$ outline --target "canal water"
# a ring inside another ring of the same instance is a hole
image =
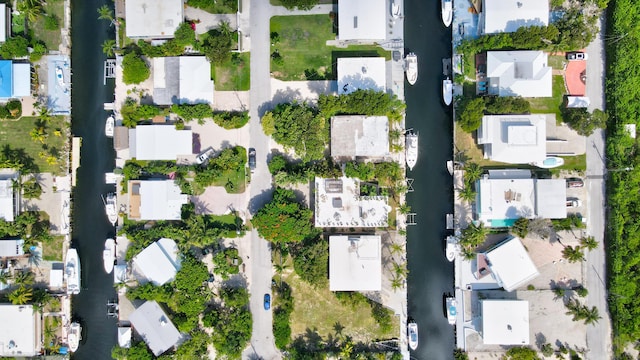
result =
[[[105,273],[103,267],[102,254],[105,238],[114,236],[114,229],[107,220],[101,196],[114,188],[105,184],[104,173],[112,171],[114,166],[114,156],[112,142],[104,136],[104,125],[107,114],[103,109],[103,103],[113,101],[113,83],[108,82],[108,86],[103,86],[103,63],[105,59],[101,45],[106,38],[114,38],[114,30],[106,20],[98,20],[97,9],[104,4],[113,5],[112,1],[100,0],[72,0],[72,114],[72,135],[82,137],[81,162],[77,174],[77,185],[73,194],[74,203],[72,245],[78,249],[81,265],[81,292],[73,298],[72,316],[83,326],[81,344],[73,359],[110,359],[110,350],[116,343],[116,320],[107,317],[107,300],[115,298],[116,293],[113,287],[113,276]]]
[[[419,131],[419,158],[416,167],[406,175],[414,180],[414,192],[408,194],[408,202],[416,216],[417,225],[408,228],[408,314],[419,324],[419,348],[410,355],[418,360],[430,360],[453,359],[454,329],[447,321],[444,310],[444,293],[453,292],[453,265],[445,259],[444,240],[446,233],[445,214],[452,212],[453,206],[452,178],[446,168],[446,161],[452,158],[452,110],[444,105],[442,98],[442,86],[443,72],[442,59],[451,57],[451,28],[445,28],[441,20],[439,0],[405,0],[405,49],[418,55],[419,76],[416,84],[405,88],[407,111],[406,127]]]

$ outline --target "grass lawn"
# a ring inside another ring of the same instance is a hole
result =
[[[247,53],[234,53],[231,60],[220,66],[212,65],[212,75],[214,82],[215,90],[220,91],[248,91],[250,88],[250,53],[246,52]]]
[[[337,0],[318,0],[318,3],[321,4],[337,4]],[[276,6],[282,6],[282,4],[281,0],[270,0],[270,4]]]
[[[42,259],[48,261],[62,261],[62,251],[64,240],[64,236],[54,236],[52,241],[47,243],[42,243],[43,249]]]
[[[556,172],[559,173],[559,170],[569,170],[573,171],[582,172],[586,171],[586,154],[575,156],[566,156],[562,157],[564,160],[564,165],[560,167],[551,170],[552,173]]]
[[[563,70],[568,62],[564,56],[555,55],[551,55],[549,56],[548,57],[548,65],[552,67],[554,69]]]
[[[282,277],[291,287],[294,300],[294,309],[291,315],[292,338],[305,333],[307,329],[314,330],[326,340],[329,334],[335,337],[334,325],[339,324],[344,327],[342,334],[352,336],[355,341],[371,342],[375,339],[381,339],[397,337],[399,332],[396,319],[392,320],[393,326],[391,331],[387,333],[381,332],[377,324],[371,315],[371,305],[364,304],[354,307],[342,305],[328,288],[316,289],[299,278],[295,273],[291,273]]]
[[[364,57],[375,56],[383,57],[387,60],[391,59],[391,53],[376,46],[350,46],[346,48],[339,48],[326,45],[326,41],[335,39],[335,34],[333,30],[333,20],[327,15],[303,15],[299,16],[277,16],[271,18],[270,32],[278,33],[280,40],[272,45],[272,53],[278,51],[283,61],[280,65],[271,60],[271,75],[278,79],[287,81],[298,80],[319,80],[324,79],[335,80],[337,59],[343,57]]]
[[[212,14],[235,14],[238,10],[238,2],[234,0],[229,0],[217,1],[201,1],[203,6],[197,5],[199,6],[191,6],[197,8],[198,8]]]
[[[552,91],[553,96],[549,98],[527,98],[531,105],[531,113],[552,113],[556,114],[556,119],[558,123],[562,120],[561,108],[564,100],[564,96],[566,93],[563,75],[554,75],[552,81],[553,82]]]
[[[63,25],[64,19],[64,1],[49,1],[43,3],[43,14],[39,16],[35,23],[36,24],[29,24],[34,30],[35,37],[43,41],[49,50],[55,50],[57,51],[61,42],[61,33],[60,29]],[[57,17],[59,24],[59,28],[55,30],[45,30],[45,13],[54,15]]]
[[[68,141],[68,125],[63,116],[58,116],[52,117],[45,127],[45,132],[47,135],[43,143],[32,140],[29,134],[33,128],[34,130],[38,117],[24,116],[17,120],[10,120],[6,119],[0,120],[0,144],[5,145],[9,145],[13,150],[22,149],[26,155],[33,159],[37,172],[44,172],[59,173],[67,156],[65,152],[65,146]],[[46,156],[53,156],[59,161],[50,164],[46,161]],[[60,136],[55,135],[56,130],[61,132]]]

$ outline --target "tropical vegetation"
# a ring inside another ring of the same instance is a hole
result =
[[[295,193],[291,190],[280,188],[276,188],[273,194],[272,200],[268,203],[255,214],[252,219],[252,223],[257,229],[261,237],[269,241],[276,243],[282,243],[299,242],[319,234],[312,224],[313,212],[296,201]]]

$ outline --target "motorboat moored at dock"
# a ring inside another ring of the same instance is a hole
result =
[[[453,84],[451,80],[452,79],[447,78],[443,80],[442,89],[443,99],[444,103],[448,106],[451,105],[453,97]]]
[[[76,249],[71,248],[66,252],[65,265],[65,274],[67,285],[67,294],[80,294],[80,271],[81,273],[79,258]]]
[[[116,197],[115,193],[108,193],[105,200],[103,197],[104,206],[105,204],[105,210],[109,221],[114,227],[118,219],[118,215],[116,207]]]
[[[392,0],[391,3],[391,14],[394,19],[395,19],[399,18],[401,13],[400,6],[397,0]]]
[[[113,116],[109,116],[106,120],[105,125],[105,135],[108,137],[112,138],[114,135],[115,122],[115,118]]]
[[[413,169],[417,162],[418,152],[418,135],[411,130],[408,130],[405,135],[406,149],[405,148],[406,156],[406,163],[410,171]]]
[[[410,85],[414,85],[416,83],[418,75],[418,64],[417,55],[411,51],[405,58],[405,71],[407,79]]]
[[[103,252],[103,258],[105,273],[110,274],[113,270],[115,258],[115,242],[113,238],[108,238],[105,242]]]
[[[78,322],[74,322],[70,324],[68,331],[67,337],[67,341],[69,348],[70,351],[73,352],[77,351],[81,337],[81,326]]]
[[[457,302],[455,298],[456,297],[449,296],[448,298],[447,296],[445,303],[446,303],[446,307],[447,319],[450,325],[455,325],[457,316]]]
[[[410,349],[415,351],[417,349],[418,345],[418,326],[416,322],[412,320],[410,320],[407,325],[408,337],[408,341]]]
[[[458,240],[455,236],[449,235],[446,239],[446,244],[445,251],[446,257],[448,261],[453,262],[460,251],[460,246],[458,242]]]
[[[446,27],[450,26],[452,22],[453,12],[452,0],[441,0],[441,14],[443,23]]]

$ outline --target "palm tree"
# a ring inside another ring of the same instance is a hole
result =
[[[554,300],[563,299],[566,293],[566,289],[558,287],[556,287],[552,290],[555,296],[554,295]]]
[[[402,205],[398,207],[398,211],[402,214],[406,214],[405,215],[411,212],[411,208],[407,203],[403,203]]]
[[[594,306],[590,309],[588,309],[585,305],[583,308],[583,316],[584,322],[586,325],[593,324],[597,323],[600,318],[601,320],[601,316],[599,314],[598,308]]]
[[[583,237],[578,241],[580,241],[580,245],[590,251],[595,249],[598,247],[598,243],[594,238],[593,236],[589,236],[587,237]]]
[[[11,278],[11,274],[8,270],[4,269],[3,269],[1,270],[0,271],[0,283],[7,285],[9,281]]]
[[[391,279],[391,288],[395,291],[402,288],[404,285],[404,279],[403,279],[395,277]]]
[[[114,39],[108,39],[103,42],[102,46],[102,50],[104,54],[108,57],[113,57],[116,44],[116,43]]]
[[[281,260],[280,264],[274,264],[274,268],[275,272],[279,275],[280,283],[282,286],[282,275],[285,270],[289,268],[288,264],[286,263],[282,263],[282,261]]]
[[[581,320],[584,318],[583,309],[582,305],[577,301],[579,300],[572,299],[568,301],[568,303],[564,306],[569,310],[564,314],[572,316],[572,320],[575,321]]]
[[[27,303],[31,300],[33,292],[32,288],[28,288],[22,285],[10,293],[9,292],[8,298],[13,305],[23,305]]]
[[[462,254],[464,259],[469,260],[473,260],[476,256],[476,254],[471,248],[467,247],[463,247],[461,250],[461,254]]]
[[[458,197],[462,200],[467,201],[465,202],[470,202],[474,201],[476,197],[476,193],[470,185],[465,185],[463,188],[458,190]]]
[[[392,243],[390,246],[390,252],[392,255],[397,254],[402,254],[402,253],[404,250],[404,246],[401,244],[396,243]]]
[[[401,264],[393,263],[393,270],[397,278],[402,279],[406,278],[409,272],[407,268],[405,263]]]
[[[478,164],[473,162],[468,162],[470,163],[465,164],[464,168],[465,174],[465,182],[468,183],[472,183],[480,179],[483,170],[482,169]]]
[[[111,22],[114,20],[113,11],[105,4],[98,8],[97,11],[99,15],[98,19],[101,20],[107,20]]]
[[[564,258],[566,259],[571,263],[578,262],[586,260],[585,259],[584,255],[580,246],[576,246],[574,247],[570,246],[566,246],[563,250],[562,253]]]
[[[35,23],[37,19],[42,13],[43,7],[42,9],[42,4],[41,0],[20,0],[17,4],[17,9],[20,13],[24,14],[29,23]]]
[[[14,283],[17,285],[30,285],[34,284],[35,276],[31,271],[27,270],[22,270],[24,271],[19,271],[16,273]]]
[[[222,34],[229,37],[232,32],[232,30],[228,21],[220,21],[220,22],[218,26],[218,31]]]

